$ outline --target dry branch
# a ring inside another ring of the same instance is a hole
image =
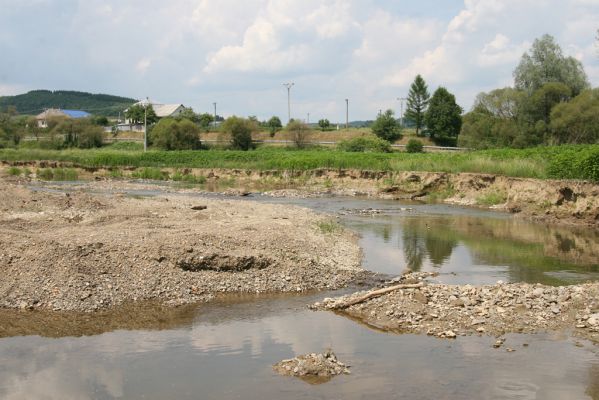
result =
[[[367,293],[359,297],[346,302],[341,303],[337,303],[331,308],[336,309],[342,309],[347,308],[353,305],[358,304],[375,297],[378,297],[387,293],[402,289],[414,289],[423,287],[425,283],[421,283],[415,284],[401,284],[388,287],[381,289],[375,290]]]

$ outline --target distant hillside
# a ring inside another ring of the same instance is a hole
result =
[[[55,108],[79,110],[83,110],[95,115],[108,116],[117,116],[117,114],[137,101],[134,99],[103,94],[93,94],[84,92],[70,91],[63,91],[35,90],[24,94],[13,96],[6,96],[0,97],[0,110],[4,110],[9,106],[15,106],[20,114],[37,114],[48,108]]]

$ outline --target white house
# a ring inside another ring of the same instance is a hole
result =
[[[182,104],[165,104],[152,101],[148,99],[146,99],[133,104],[144,107],[151,105],[155,113],[158,118],[172,117],[176,117],[184,111],[186,107]],[[119,123],[116,128],[120,131],[134,131],[143,132],[143,125],[138,125],[132,124],[131,120],[126,119],[124,123]],[[125,110],[125,114],[126,112],[129,110]]]

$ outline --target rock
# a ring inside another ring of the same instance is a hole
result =
[[[597,326],[599,326],[599,313],[595,313],[590,316],[587,321],[588,324],[594,327]]]

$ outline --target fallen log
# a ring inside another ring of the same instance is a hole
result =
[[[376,297],[398,290],[403,289],[415,289],[420,288],[424,286],[423,282],[416,284],[401,284],[388,287],[381,289],[375,290],[367,293],[359,297],[346,302],[341,303],[337,303],[333,305],[332,309],[344,309],[356,304],[358,304],[370,299]]]

